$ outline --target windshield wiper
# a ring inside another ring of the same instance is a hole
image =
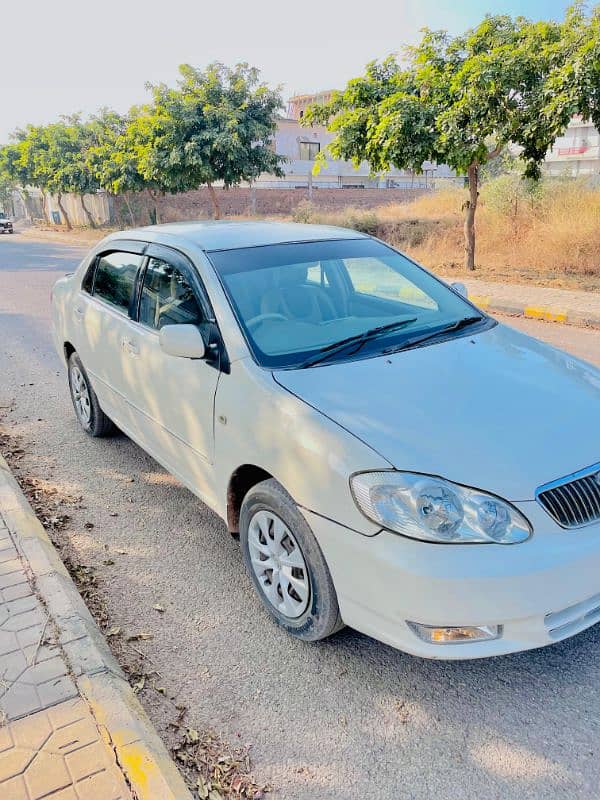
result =
[[[382,351],[386,354],[396,353],[413,347],[421,343],[445,334],[457,331],[463,328],[481,321],[485,318],[481,315],[473,316],[462,318],[455,322],[431,332],[408,339],[398,346],[390,347]]]
[[[300,369],[307,368],[320,363],[353,343],[357,345],[355,352],[357,352],[367,340],[377,337],[381,333],[397,329],[416,321],[418,317],[413,317],[378,326],[355,335],[346,338],[321,348],[316,355],[309,358],[296,367]]]

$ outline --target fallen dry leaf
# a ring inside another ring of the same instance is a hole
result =
[[[126,640],[128,642],[136,641],[147,640],[153,639],[153,634],[146,632],[142,632],[138,633],[135,633],[128,636]]]

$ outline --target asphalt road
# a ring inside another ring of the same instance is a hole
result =
[[[56,277],[73,268],[82,254],[77,248],[28,241],[0,236],[0,406],[17,403],[11,417],[25,442],[30,470],[64,492],[83,496],[85,509],[74,511],[68,534],[81,563],[97,566],[113,622],[127,631],[150,631],[155,638],[142,644],[160,672],[162,684],[176,690],[196,727],[214,726],[233,742],[251,743],[257,777],[273,782],[277,797],[304,800],[367,798],[426,800],[508,798],[598,798],[600,791],[600,625],[568,641],[537,651],[478,662],[433,662],[410,657],[348,629],[316,646],[296,642],[275,628],[262,613],[243,572],[239,549],[218,519],[126,437],[91,441],[77,426],[68,396],[65,374],[52,348],[49,327],[49,290]],[[515,326],[600,365],[600,332],[522,320],[505,320]],[[164,731],[167,720],[149,696],[145,700],[157,727]],[[166,607],[163,615],[151,609],[156,602]]]

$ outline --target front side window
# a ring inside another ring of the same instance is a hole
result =
[[[144,276],[140,301],[139,322],[157,330],[167,325],[178,324],[192,324],[197,325],[203,321],[203,316],[191,286],[182,272],[166,261],[158,258],[150,258]]]
[[[493,324],[444,284],[407,258],[376,240],[363,238],[274,245],[215,252],[209,254],[258,364],[267,367],[295,368],[332,347],[335,351],[328,360],[345,360],[379,354],[414,337],[456,327],[457,336],[465,324],[480,320]],[[348,339],[363,336],[365,340],[338,351],[335,346]]]
[[[94,277],[92,290],[94,295],[107,303],[123,312],[128,313],[134,289],[137,272],[143,260],[143,256],[122,252],[113,252],[99,257],[94,273]]]

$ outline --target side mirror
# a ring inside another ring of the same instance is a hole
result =
[[[194,359],[203,359],[206,355],[206,347],[202,335],[196,326],[189,324],[176,324],[163,327],[159,333],[159,343],[162,350],[170,356]]]
[[[468,290],[465,284],[461,282],[453,282],[450,287],[456,292],[466,299],[468,299]]]

